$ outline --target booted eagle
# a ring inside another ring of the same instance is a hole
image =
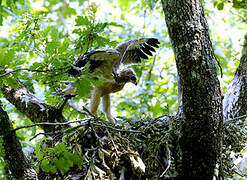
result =
[[[103,109],[106,117],[109,121],[114,122],[115,120],[110,111],[110,93],[114,93],[119,91],[123,89],[124,85],[128,82],[135,83],[133,84],[137,85],[137,78],[135,72],[131,69],[124,69],[120,71],[121,64],[125,65],[136,64],[141,63],[141,59],[148,59],[147,55],[152,56],[152,52],[156,52],[154,48],[158,48],[159,41],[155,38],[141,38],[128,41],[120,44],[114,49],[98,50],[87,53],[78,58],[72,67],[68,71],[69,74],[75,76],[80,76],[81,74],[80,69],[89,63],[89,72],[99,75],[103,81],[103,85],[99,86],[92,86],[94,87],[90,94],[84,97],[90,98],[90,111],[93,115],[97,116],[97,110],[102,97]],[[75,89],[72,82],[72,84],[57,94],[63,93],[68,94],[75,91]]]

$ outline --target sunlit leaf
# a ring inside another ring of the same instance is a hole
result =
[[[224,6],[224,2],[222,2],[217,5],[218,10],[223,10]]]
[[[92,86],[90,81],[89,80],[85,78],[83,78],[79,79],[79,80],[75,82],[75,86],[77,90],[77,93],[81,96],[83,96],[89,93],[90,93],[91,89],[92,91]]]
[[[91,24],[90,20],[87,20],[89,19],[85,16],[77,16],[77,19],[75,20],[76,22],[76,26],[80,26],[84,25],[87,26]]]

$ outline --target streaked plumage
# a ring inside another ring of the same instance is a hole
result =
[[[103,110],[105,114],[107,119],[113,122],[114,118],[111,116],[110,109],[110,98],[109,94],[122,90],[124,86],[127,82],[131,82],[136,84],[137,78],[133,70],[129,69],[125,69],[120,72],[120,64],[126,65],[135,64],[141,63],[141,59],[148,59],[147,55],[152,56],[152,52],[156,52],[154,48],[157,48],[159,43],[158,39],[154,38],[141,38],[139,39],[131,40],[120,44],[114,49],[98,50],[87,53],[78,58],[75,63],[68,72],[70,74],[74,76],[80,76],[81,74],[80,68],[81,70],[89,62],[89,72],[96,74],[101,76],[105,84],[99,87],[95,86],[91,93],[91,98],[90,109],[91,113],[97,116],[97,111],[101,97],[103,100]],[[73,89],[73,83],[68,88],[69,90]],[[62,91],[65,93],[67,91]]]

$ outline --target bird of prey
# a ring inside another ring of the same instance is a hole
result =
[[[103,81],[103,85],[98,86],[94,85],[90,95],[85,96],[90,98],[90,111],[93,115],[97,116],[97,110],[102,97],[103,109],[104,113],[106,117],[109,121],[114,122],[115,120],[110,111],[110,93],[114,93],[119,91],[123,89],[124,85],[129,82],[137,85],[137,78],[135,72],[131,69],[127,68],[127,69],[120,70],[121,64],[125,65],[136,64],[141,63],[141,59],[148,59],[147,55],[152,56],[152,52],[156,52],[154,48],[158,48],[159,41],[155,38],[142,38],[131,40],[120,44],[114,49],[96,50],[85,54],[78,58],[72,67],[68,71],[69,74],[75,76],[80,76],[81,74],[80,69],[84,67],[89,62],[89,73],[93,73],[100,76],[102,81]],[[61,92],[68,94],[68,92],[75,92],[74,88],[73,83],[71,85]]]

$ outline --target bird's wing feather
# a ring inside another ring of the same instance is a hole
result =
[[[78,59],[74,65],[68,72],[72,75],[80,75],[80,71],[77,69],[83,68],[88,62],[89,64],[89,72],[93,72],[102,76],[107,79],[107,78],[112,79],[112,73],[117,74],[120,66],[122,64],[126,65],[130,64],[134,64],[141,63],[141,59],[148,59],[147,55],[152,56],[152,52],[155,52],[155,48],[159,47],[158,44],[160,44],[157,38],[142,38],[138,39],[135,39],[119,44],[115,50],[109,49],[92,51],[86,54],[85,54],[79,58]]]
[[[69,74],[74,75],[80,75],[79,70],[81,68],[85,67],[86,64],[89,63],[89,72],[91,73],[95,72],[94,73],[102,75],[105,77],[111,76],[112,72],[113,64],[120,59],[120,54],[119,52],[115,50],[108,49],[106,50],[101,50],[93,51],[79,57],[73,66],[68,72]]]
[[[126,65],[129,64],[136,64],[141,62],[141,58],[144,59],[148,59],[148,57],[147,55],[151,56],[153,55],[152,52],[155,52],[154,46],[156,49],[160,43],[157,38],[141,38],[139,39],[131,40],[121,44],[119,46],[118,45],[116,49],[121,55],[121,59],[115,64],[120,65],[121,63]]]

